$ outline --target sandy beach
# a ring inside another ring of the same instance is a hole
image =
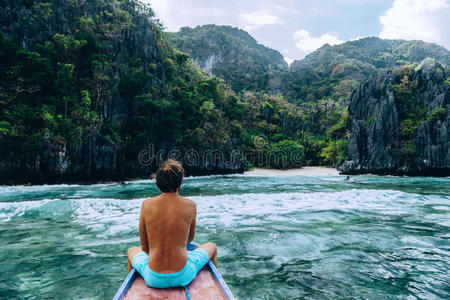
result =
[[[278,176],[276,175],[285,176],[296,176],[301,175],[306,176],[327,175],[334,176],[339,175],[339,171],[333,168],[325,167],[301,167],[303,168],[284,170],[271,169],[255,168],[250,171],[244,172],[245,175],[258,176]]]

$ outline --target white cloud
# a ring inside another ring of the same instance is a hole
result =
[[[392,7],[379,17],[380,22],[383,27],[379,36],[382,38],[393,39],[408,39],[406,40],[416,39],[443,44],[445,45],[449,34],[448,27],[450,27],[449,21],[450,17],[450,0],[395,0]]]
[[[310,35],[310,33],[306,30],[302,29],[294,32],[293,37],[296,42],[294,46],[302,51],[308,53],[313,51],[319,48],[323,45],[327,43],[331,45],[342,44],[344,41],[339,39],[337,36],[329,33],[325,33],[318,37],[314,37]]]
[[[357,36],[359,37],[349,39],[348,41],[356,41],[364,38],[364,36]]]
[[[285,62],[289,65],[295,60],[293,59],[292,59],[284,55],[283,57],[284,57]]]
[[[166,0],[145,0],[143,1],[149,3],[151,7],[154,11],[156,15],[156,17],[160,19],[163,23],[164,25],[168,27],[169,30],[173,30],[172,26],[169,25],[171,24],[167,24],[168,20],[170,20],[170,9],[171,5],[170,1]]]
[[[244,22],[244,29],[248,30],[257,28],[266,25],[270,25],[279,24],[283,23],[278,19],[278,17],[270,14],[264,11],[257,11],[255,12],[242,14],[241,17]]]

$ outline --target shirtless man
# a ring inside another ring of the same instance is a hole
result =
[[[148,286],[159,288],[164,288],[180,286],[185,286],[192,281],[203,266],[210,260],[217,266],[217,246],[213,243],[209,242],[192,251],[186,251],[186,244],[194,240],[196,221],[196,204],[191,200],[182,197],[178,194],[184,174],[184,170],[179,162],[169,159],[159,168],[156,174],[156,184],[163,194],[153,198],[149,198],[143,202],[140,215],[139,230],[141,247],[131,247],[128,251],[128,271],[133,267],[141,274]]]

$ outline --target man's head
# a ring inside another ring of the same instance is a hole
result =
[[[157,171],[156,176],[156,184],[159,189],[164,193],[171,193],[178,192],[182,182],[184,174],[184,170],[180,162],[172,159],[168,159],[163,163]]]

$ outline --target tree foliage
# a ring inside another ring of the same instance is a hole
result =
[[[65,145],[71,152],[79,149],[88,138],[100,134],[114,142],[123,160],[135,160],[138,152],[151,143],[162,149],[173,147],[198,150],[221,149],[229,143],[267,154],[259,165],[284,168],[306,165],[338,165],[345,158],[348,133],[346,107],[350,93],[363,79],[369,79],[392,67],[419,62],[425,54],[448,63],[448,52],[435,45],[419,42],[391,41],[369,38],[334,46],[327,45],[288,67],[280,53],[259,44],[245,31],[227,26],[201,26],[193,29],[183,28],[176,34],[166,34],[150,7],[136,0],[65,0],[29,1],[0,1],[0,55],[3,59],[0,65],[0,150],[7,154],[36,153],[37,145],[43,141]],[[406,152],[414,150],[408,142],[423,119],[436,120],[444,117],[442,109],[437,108],[427,117],[423,107],[413,101],[414,87],[410,77],[410,68],[398,70],[400,80],[393,88],[400,111],[400,134]],[[267,143],[262,149],[254,143],[254,136],[266,136]],[[209,59],[220,62],[209,68],[201,64]],[[214,77],[201,70],[193,61],[198,63]],[[270,155],[279,155],[277,164]]]

